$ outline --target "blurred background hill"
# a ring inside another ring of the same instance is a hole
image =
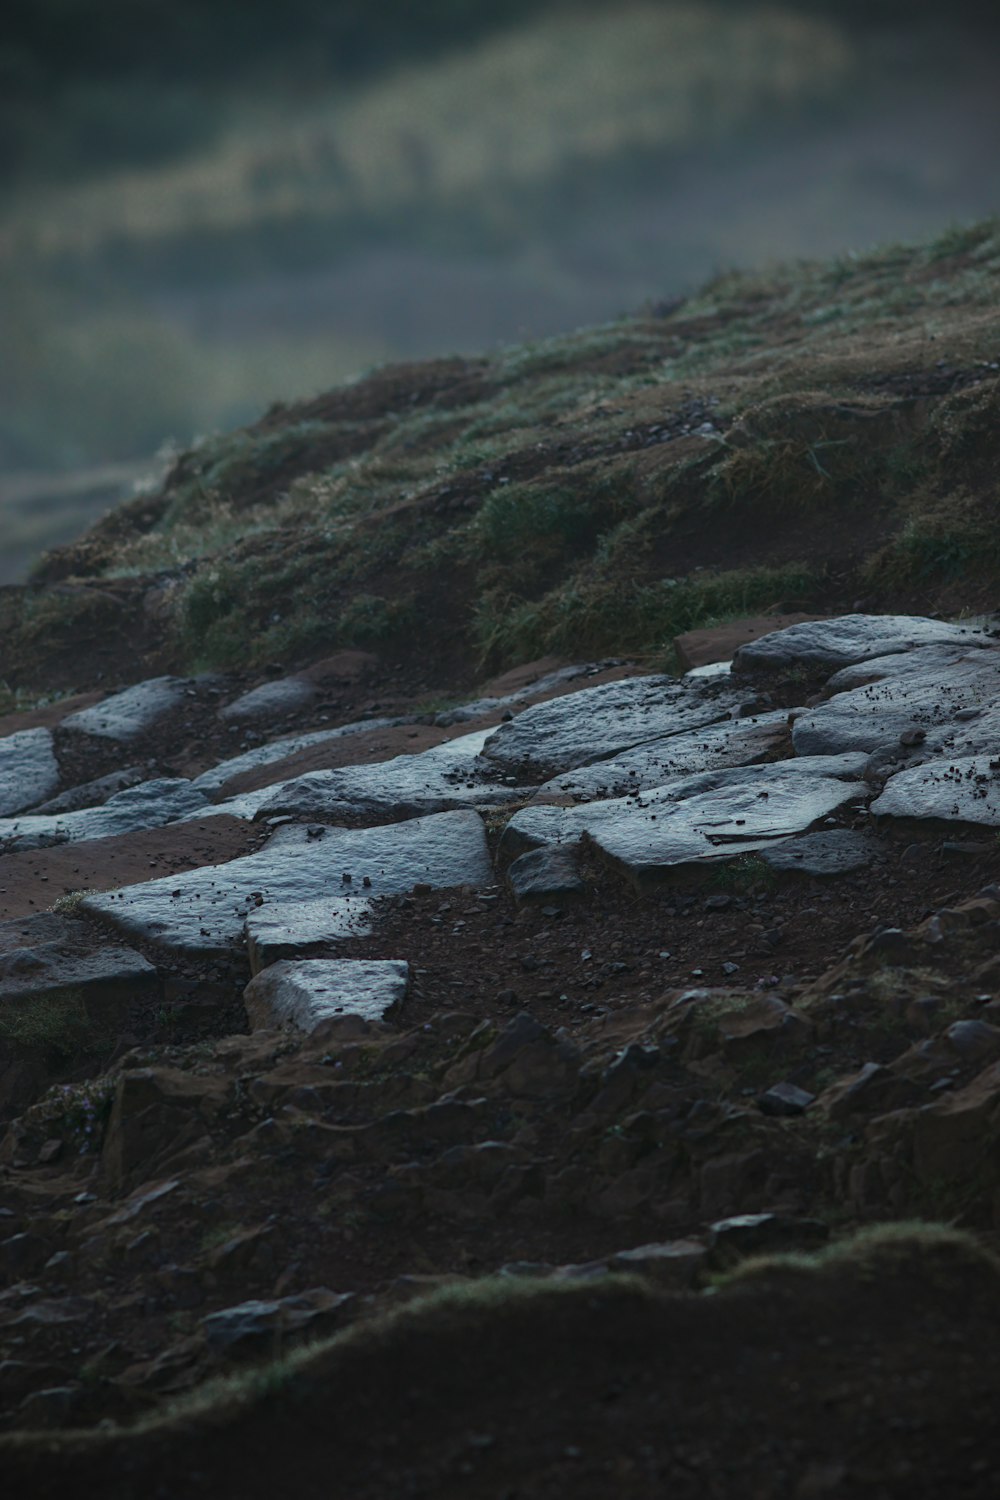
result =
[[[0,372],[0,582],[21,576],[42,547],[71,534],[155,469],[154,454],[252,417],[271,401],[309,394],[382,361],[479,350],[610,318],[643,303],[670,302],[719,270],[921,236],[996,211],[1000,110],[997,8],[905,0],[633,0],[585,5],[576,0],[289,1],[278,7],[255,0],[8,0],[0,49],[0,312],[6,353]]]

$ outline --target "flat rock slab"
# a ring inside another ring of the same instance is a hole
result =
[[[247,914],[261,902],[302,902],[353,894],[378,895],[403,893],[422,883],[434,888],[490,885],[494,879],[482,819],[473,811],[453,811],[389,826],[361,829],[292,825],[279,829],[262,850],[246,857],[84,899],[83,909],[111,921],[126,934],[186,954],[225,954],[241,947]]]
[[[501,842],[501,858],[547,842],[571,842],[586,837],[593,846],[637,883],[657,879],[671,869],[738,856],[775,840],[803,832],[841,806],[865,799],[871,792],[864,784],[822,774],[818,767],[794,761],[720,772],[635,797],[593,803],[573,809],[538,806],[520,810],[508,825]]]
[[[528,851],[514,860],[507,870],[507,879],[516,901],[521,905],[551,899],[563,899],[580,897],[586,893],[586,885],[581,877],[575,848],[564,845],[549,845]]]
[[[0,856],[0,920],[44,911],[59,897],[81,890],[101,891],[234,858],[253,850],[260,844],[261,830],[248,823],[220,816],[94,841]]]
[[[456,738],[416,755],[404,755],[385,762],[314,772],[275,788],[256,810],[259,817],[292,814],[333,821],[358,816],[384,816],[409,817],[475,805],[501,805],[523,794],[484,778],[493,768],[483,763],[479,755],[492,730],[487,729]]]
[[[70,788],[62,793],[32,808],[34,814],[48,814],[72,812],[85,808],[92,808],[102,805],[114,794],[141,783],[148,778],[146,771],[138,766],[126,767],[90,781]]]
[[[881,858],[878,843],[863,833],[845,829],[831,829],[809,833],[771,845],[759,851],[758,857],[777,872],[819,877],[829,877],[857,872],[870,866]]]
[[[532,682],[507,693],[495,696],[485,696],[462,705],[442,711],[435,715],[434,724],[443,727],[468,722],[559,690],[569,683],[584,677],[596,675],[608,669],[608,663],[566,665],[539,677]],[[616,661],[612,666],[621,665]]]
[[[165,676],[140,683],[107,697],[99,703],[69,715],[62,720],[60,727],[65,730],[124,743],[138,739],[154,727],[161,719],[177,710],[193,687],[192,680]]]
[[[962,723],[961,715],[992,706],[1000,697],[1000,651],[991,643],[988,648],[975,650],[951,660],[945,667],[933,672],[904,673],[841,692],[827,702],[794,716],[792,739],[796,754],[807,756],[861,751],[872,752],[899,743],[901,735],[914,728],[926,734]]]
[[[833,671],[867,659],[903,652],[927,645],[995,645],[992,637],[980,630],[916,616],[858,614],[798,624],[762,637],[739,648],[733,659],[733,671],[743,673],[782,671],[798,666],[811,670]]]
[[[674,638],[673,645],[681,670],[686,672],[708,665],[723,662],[729,663],[740,648],[762,637],[785,629],[793,625],[817,620],[817,615],[801,612],[747,617],[718,626],[704,628],[683,633]]]
[[[405,961],[395,960],[332,960],[281,961],[270,966],[250,981],[243,993],[247,1012],[253,1030],[291,1024],[308,1033],[325,1021],[346,1016],[355,1016],[367,1022],[379,1022],[405,998],[409,985],[409,967]]]
[[[564,773],[541,786],[538,797],[571,797],[581,800],[609,798],[661,786],[674,777],[698,772],[747,765],[767,759],[788,743],[788,711],[781,711],[722,722],[646,744],[615,757]]]
[[[54,793],[59,786],[60,774],[54,751],[52,734],[49,729],[40,727],[20,731],[0,738],[0,816],[7,816],[38,804]]]
[[[319,950],[326,950],[342,942],[368,934],[371,930],[375,903],[363,896],[339,896],[332,900],[327,898],[304,902],[270,903],[251,909],[246,920],[247,949],[251,972],[254,976],[267,966],[283,959],[307,957]]]
[[[50,912],[41,914],[0,923],[0,1018],[8,1005],[58,995],[78,997],[87,1003],[97,999],[104,1010],[109,1002],[121,1004],[123,997],[129,1001],[138,990],[157,986],[157,970],[142,955],[112,941],[83,922]]]
[[[28,815],[0,820],[0,849],[7,852],[44,848],[64,843],[95,840],[166,825],[185,817],[202,815],[210,805],[205,794],[195,789],[189,781],[178,778],[161,778],[117,792],[101,805],[65,813]]]
[[[267,682],[243,694],[219,710],[218,717],[226,723],[271,723],[285,718],[310,706],[318,696],[318,690],[313,683],[301,677],[293,676]]]
[[[277,769],[272,777],[270,769],[305,753],[334,745],[343,740],[394,728],[411,722],[410,718],[380,718],[360,721],[331,729],[284,737],[229,758],[195,777],[193,785],[211,794],[232,783],[239,783],[233,790],[245,791],[282,781],[290,774],[288,769]]]
[[[882,817],[981,824],[992,827],[1000,827],[1000,755],[983,754],[969,757],[945,758],[897,773],[887,784],[882,794],[871,806],[872,815]]]
[[[528,708],[514,720],[499,727],[486,742],[482,755],[499,772],[543,779],[596,760],[604,760],[644,742],[679,733],[725,719],[736,711],[744,695],[733,690],[727,682],[680,682],[664,675],[622,680],[586,689]]]
[[[499,843],[498,858],[502,865],[528,850],[552,842],[577,842],[596,819],[603,821],[646,810],[657,815],[662,805],[669,812],[672,805],[690,802],[709,795],[723,797],[731,791],[738,801],[753,793],[753,799],[766,808],[773,787],[806,786],[815,781],[838,781],[850,786],[849,800],[872,794],[859,781],[868,757],[862,754],[814,757],[708,771],[670,779],[657,787],[627,796],[571,807],[533,804],[516,812],[509,820]]]

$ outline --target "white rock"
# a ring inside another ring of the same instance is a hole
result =
[[[318,697],[318,691],[314,684],[303,678],[292,676],[265,683],[243,694],[219,710],[218,717],[225,723],[263,723],[284,718],[309,706]]]
[[[325,1020],[355,1015],[366,1022],[381,1022],[388,1012],[405,998],[409,984],[409,969],[406,962],[395,960],[306,960],[277,962],[252,979],[243,992],[246,1009],[253,1030],[290,1024],[310,1033]]]
[[[58,764],[54,753],[52,733],[46,728],[35,728],[16,732],[0,739],[0,816],[6,816],[42,802],[57,789],[60,777]]]
[[[995,643],[987,633],[967,627],[917,616],[875,615],[856,613],[832,619],[799,623],[761,637],[740,647],[733,660],[733,671],[738,672],[784,670],[795,666],[834,670],[862,661],[927,645],[963,644],[988,646]]]
[[[412,722],[410,717],[365,719],[329,730],[316,731],[282,738],[232,757],[207,770],[194,779],[195,786],[209,793],[216,791],[235,777],[285,759],[313,746],[355,735],[394,727]]]
[[[985,825],[993,827],[1000,826],[1000,755],[987,753],[968,757],[944,758],[897,773],[887,784],[882,794],[871,806],[872,815],[923,820],[929,819]]]

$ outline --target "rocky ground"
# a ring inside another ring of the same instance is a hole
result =
[[[262,1495],[293,1481],[305,1495],[686,1496],[994,1495],[996,1466],[1000,1068],[1000,635],[995,621],[855,614],[830,619],[755,619],[678,642],[691,671],[678,679],[626,660],[534,662],[445,707],[369,654],[346,650],[291,676],[161,678],[64,700],[0,719],[0,1454],[23,1494]]]

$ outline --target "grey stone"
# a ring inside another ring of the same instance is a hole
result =
[[[292,676],[267,682],[243,694],[219,710],[218,718],[227,723],[266,723],[285,718],[310,706],[319,695],[315,685],[304,678]]]
[[[682,779],[634,797],[595,802],[571,808],[536,805],[517,811],[507,824],[498,849],[501,863],[546,843],[574,842],[585,835],[598,847],[635,873],[736,855],[804,830],[842,805],[867,798],[871,792],[863,783],[839,779],[846,765],[840,757],[821,757],[709,772]]]
[[[54,792],[59,785],[60,773],[54,751],[52,734],[46,727],[19,731],[0,739],[0,816],[6,816],[36,805]]]
[[[409,969],[406,962],[397,960],[314,959],[298,961],[282,960],[271,965],[251,980],[244,992],[244,1002],[253,1029],[270,1028],[289,1023],[308,1033],[325,1021],[351,1014],[371,1023],[383,1020],[388,1012],[405,998],[409,983]]]
[[[798,666],[819,670],[834,670],[862,661],[927,645],[993,645],[992,638],[983,631],[917,616],[871,615],[857,613],[828,620],[799,623],[761,637],[738,648],[733,661],[733,673],[784,670]]]
[[[829,1228],[823,1221],[775,1213],[762,1213],[733,1216],[712,1224],[709,1243],[715,1262],[725,1264],[751,1255],[814,1248],[823,1244],[829,1239]]]
[[[245,1348],[252,1353],[265,1346],[273,1347],[276,1340],[287,1341],[308,1330],[312,1334],[321,1332],[325,1324],[335,1322],[341,1309],[353,1299],[353,1293],[336,1294],[325,1288],[316,1288],[294,1296],[271,1300],[254,1299],[207,1315],[200,1324],[209,1347],[217,1351],[238,1352]]]
[[[888,781],[882,794],[870,807],[874,816],[978,824],[994,827],[1000,826],[1000,758],[996,755],[982,755],[938,760],[899,772]]]
[[[665,675],[623,680],[583,690],[528,708],[511,722],[502,725],[488,738],[482,754],[497,770],[525,777],[550,777],[568,769],[610,757],[642,743],[723,720],[737,711],[741,697],[728,686],[707,682],[680,682]]]
[[[514,860],[507,871],[507,879],[516,901],[521,904],[544,900],[554,897],[567,898],[582,896],[586,891],[586,886],[580,875],[575,849],[564,845],[548,845],[524,853]]]
[[[251,972],[255,975],[270,964],[282,959],[308,956],[317,949],[325,949],[353,938],[366,935],[371,929],[375,903],[364,897],[354,895],[299,902],[269,903],[251,909],[246,920],[247,949]]]
[[[87,924],[56,913],[43,913],[0,923],[0,1006],[70,992],[83,997],[84,1002],[129,999],[140,989],[157,982],[156,968],[142,956],[92,930]]]
[[[219,789],[235,777],[285,759],[313,746],[364,733],[396,727],[413,721],[411,716],[367,719],[330,729],[285,737],[232,757],[207,770],[194,779],[194,785],[210,794]]]
[[[166,778],[145,782],[115,794],[102,805],[60,814],[31,814],[0,820],[0,847],[6,852],[42,848],[69,842],[100,839],[160,826],[188,817],[204,816],[206,808],[215,811],[204,793],[195,789],[189,781],[179,778]]]
[[[609,1264],[612,1271],[637,1273],[672,1288],[685,1288],[693,1285],[699,1272],[703,1269],[707,1258],[707,1248],[697,1240],[684,1239],[648,1244],[618,1252],[611,1257]]]
[[[240,946],[247,914],[259,901],[309,901],[357,892],[367,875],[372,896],[405,892],[419,882],[435,887],[491,885],[493,877],[482,820],[475,812],[459,810],[377,828],[351,829],[290,825],[278,830],[261,851],[220,865],[210,866],[85,898],[82,909],[113,922],[121,931],[183,953],[225,953]],[[344,872],[352,874],[352,885],[342,883]]]
[[[134,765],[70,788],[58,795],[34,807],[32,811],[36,814],[52,814],[72,812],[82,809],[100,806],[116,793],[141,783],[146,779],[146,771],[141,767]]]
[[[183,702],[188,691],[192,689],[192,680],[163,676],[134,685],[108,697],[98,704],[71,714],[61,722],[60,728],[94,737],[110,739],[120,743],[128,743],[139,738],[153,728],[161,719],[175,711]]]
[[[990,707],[1000,695],[1000,650],[984,649],[967,653],[935,673],[903,673],[839,693],[829,701],[795,716],[791,737],[797,755],[833,754],[854,751],[874,752],[885,746],[898,746],[903,732],[922,727],[930,738],[934,730],[955,729],[955,712],[963,708]],[[962,724],[963,731],[971,732],[972,725]]]
[[[386,762],[315,771],[278,786],[257,806],[257,818],[286,814],[303,815],[335,821],[349,817],[380,815],[410,817],[468,806],[502,805],[521,795],[508,786],[499,786],[484,779],[493,769],[481,761],[480,752],[492,730],[482,730],[456,738],[416,755],[402,755]]]
[[[817,1096],[788,1082],[781,1082],[767,1089],[758,1099],[758,1107],[763,1114],[775,1117],[792,1117],[802,1115],[815,1101]]]
[[[780,842],[760,851],[758,856],[776,871],[795,873],[817,877],[827,877],[851,873],[870,866],[879,856],[879,846],[873,839],[863,833],[844,828],[818,831]]]
[[[764,759],[780,745],[787,735],[788,712],[781,711],[722,722],[648,743],[617,756],[566,772],[550,780],[540,788],[540,796],[571,795],[583,800],[614,797],[663,785],[674,777],[712,770],[744,766]]]
[[[605,663],[570,665],[547,674],[532,683],[512,693],[495,697],[485,697],[442,711],[435,716],[434,723],[440,727],[449,727],[455,724],[469,722],[501,709],[514,707],[521,703],[562,686],[566,683],[604,669]]]

